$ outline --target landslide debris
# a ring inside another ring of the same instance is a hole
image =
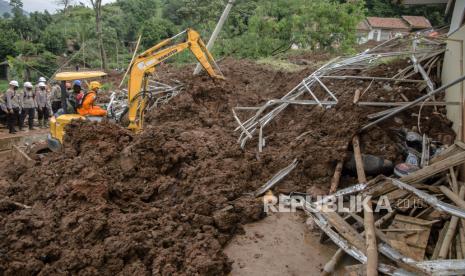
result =
[[[147,125],[142,133],[135,135],[120,127],[110,123],[75,122],[68,126],[64,152],[51,155],[31,169],[23,169],[21,174],[5,173],[0,182],[0,217],[0,274],[9,275],[41,274],[122,275],[226,275],[232,267],[222,249],[233,235],[241,232],[241,225],[264,217],[262,202],[250,194],[296,157],[301,163],[278,187],[281,191],[327,192],[336,161],[346,157],[346,146],[359,126],[366,122],[365,115],[380,109],[363,109],[352,105],[353,90],[366,87],[367,82],[347,81],[334,81],[327,85],[341,95],[339,106],[327,110],[316,107],[291,106],[266,131],[267,145],[263,153],[257,154],[254,139],[242,151],[237,143],[236,123],[230,113],[234,106],[256,106],[272,98],[280,98],[311,72],[312,68],[295,73],[286,73],[272,70],[249,61],[226,59],[220,64],[228,80],[224,82],[212,80],[205,76],[193,77],[191,65],[182,69],[167,68],[166,78],[176,77],[185,83],[185,91],[165,105],[147,115]],[[388,158],[397,158],[399,154],[387,130],[394,123],[388,122],[361,137],[368,153],[378,154]],[[383,90],[383,83],[374,83],[368,98],[392,97],[397,100],[396,89],[405,90],[409,98],[421,94],[414,86],[395,87],[390,93]],[[438,123],[444,131],[450,132],[450,123],[430,108],[424,108],[423,115],[440,119],[425,121]],[[407,127],[415,126],[408,112],[401,116]],[[31,206],[23,209],[13,202]]]

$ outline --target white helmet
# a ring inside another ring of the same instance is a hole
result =
[[[41,87],[46,87],[46,84],[43,82],[39,82],[38,86]]]
[[[17,87],[19,87],[19,83],[15,80],[13,80],[9,82],[9,85]]]
[[[31,88],[32,90],[33,86],[31,82],[25,82],[24,85],[25,88]]]
[[[46,82],[46,78],[44,77],[40,77],[38,81],[39,83],[42,82]]]

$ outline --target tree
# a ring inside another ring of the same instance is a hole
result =
[[[446,24],[444,12],[446,5],[422,5],[404,6],[396,2],[398,1],[372,0],[366,0],[367,14],[369,16],[392,17],[399,17],[403,15],[410,15],[423,16],[430,20],[433,26],[440,26]]]
[[[102,66],[104,70],[108,70],[106,55],[104,47],[103,38],[101,19],[102,19],[101,15],[102,9],[102,0],[89,0],[93,8],[95,14],[96,30],[97,38],[99,46]]]
[[[142,36],[142,45],[146,48],[150,47],[164,39],[171,37],[177,33],[176,26],[169,21],[162,18],[153,17],[146,21],[145,21],[141,30]]]
[[[3,62],[6,58],[8,56],[12,56],[16,55],[17,51],[16,53],[15,43],[19,38],[15,31],[5,22],[2,22],[5,20],[1,20],[3,21],[0,21],[0,29],[2,30],[0,33],[0,61]]]
[[[12,20],[12,26],[23,39],[27,39],[30,28],[29,21],[28,23],[28,18],[24,15],[23,10],[23,4],[21,0],[10,0],[10,3],[9,3],[12,8],[13,17]]]
[[[214,27],[224,7],[224,0],[164,0],[164,6],[163,17],[168,19],[177,25],[182,25],[184,28],[194,26],[201,31],[205,26]]]
[[[4,12],[3,14],[3,18],[8,19],[11,17],[11,14],[7,12]]]
[[[65,40],[60,30],[54,27],[50,27],[45,30],[42,35],[40,41],[45,47],[46,50],[54,54],[59,55],[63,53],[66,47]]]
[[[53,20],[51,14],[46,11],[44,12],[33,12],[29,14],[29,18],[24,19],[29,23],[27,24],[29,27],[27,32],[28,34],[28,38],[31,40],[35,42],[39,42],[40,39],[43,34],[43,33],[52,22]],[[58,35],[62,36],[62,33]]]
[[[116,4],[124,12],[123,16],[124,18],[125,28],[124,28],[126,32],[125,36],[120,38],[128,41],[132,41],[136,40],[138,36],[138,32],[143,26],[145,21],[161,12],[161,8],[157,2],[153,0],[118,0]],[[122,28],[119,28],[120,31]]]
[[[64,13],[67,14],[68,10],[68,7],[74,3],[74,0],[54,0],[54,3],[58,5],[58,6],[62,6],[63,8]]]
[[[23,9],[22,11],[23,5],[23,4],[21,0],[10,0],[9,4],[12,8],[12,11],[14,15],[20,14],[22,15],[23,13]]]
[[[302,49],[319,50],[331,50],[337,47],[344,51],[349,50],[356,41],[355,32],[356,25],[364,17],[364,1],[353,1],[344,3],[334,0],[295,0],[291,1],[283,0],[257,2],[257,7],[245,21],[247,25],[246,29],[241,35],[234,35],[220,43],[223,54],[233,53],[242,57],[256,57],[268,56],[280,49],[286,49],[292,44],[298,44]]]

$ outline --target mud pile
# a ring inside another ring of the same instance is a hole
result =
[[[228,80],[224,82],[212,80],[205,76],[191,77],[192,66],[181,70],[170,68],[163,77],[167,79],[175,77],[185,82],[185,90],[168,104],[147,115],[147,126],[141,134],[135,135],[111,123],[74,123],[68,126],[64,153],[51,155],[33,168],[4,176],[0,184],[0,274],[47,274],[156,275],[179,274],[226,275],[232,266],[221,250],[231,237],[241,231],[241,224],[260,219],[263,215],[261,201],[250,194],[296,157],[301,163],[278,188],[282,190],[307,191],[313,187],[327,192],[335,162],[345,157],[347,144],[359,126],[365,122],[365,115],[374,111],[357,107],[352,104],[354,87],[367,84],[340,80],[329,84],[331,89],[343,91],[337,107],[325,110],[314,107],[289,107],[266,131],[267,145],[263,153],[257,155],[255,139],[242,151],[237,143],[236,124],[231,114],[231,108],[238,106],[256,106],[271,98],[281,97],[311,72],[312,68],[296,73],[277,72],[251,62],[226,59],[220,64]],[[383,155],[398,155],[386,131],[385,124],[361,137],[369,153],[376,151]],[[373,98],[380,95],[383,84],[373,84]],[[425,108],[424,113],[432,116],[432,110]]]

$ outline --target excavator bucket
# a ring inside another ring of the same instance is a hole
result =
[[[62,147],[62,146],[59,140],[55,139],[49,135],[49,137],[47,139],[47,148],[54,152],[58,152],[61,151]]]

